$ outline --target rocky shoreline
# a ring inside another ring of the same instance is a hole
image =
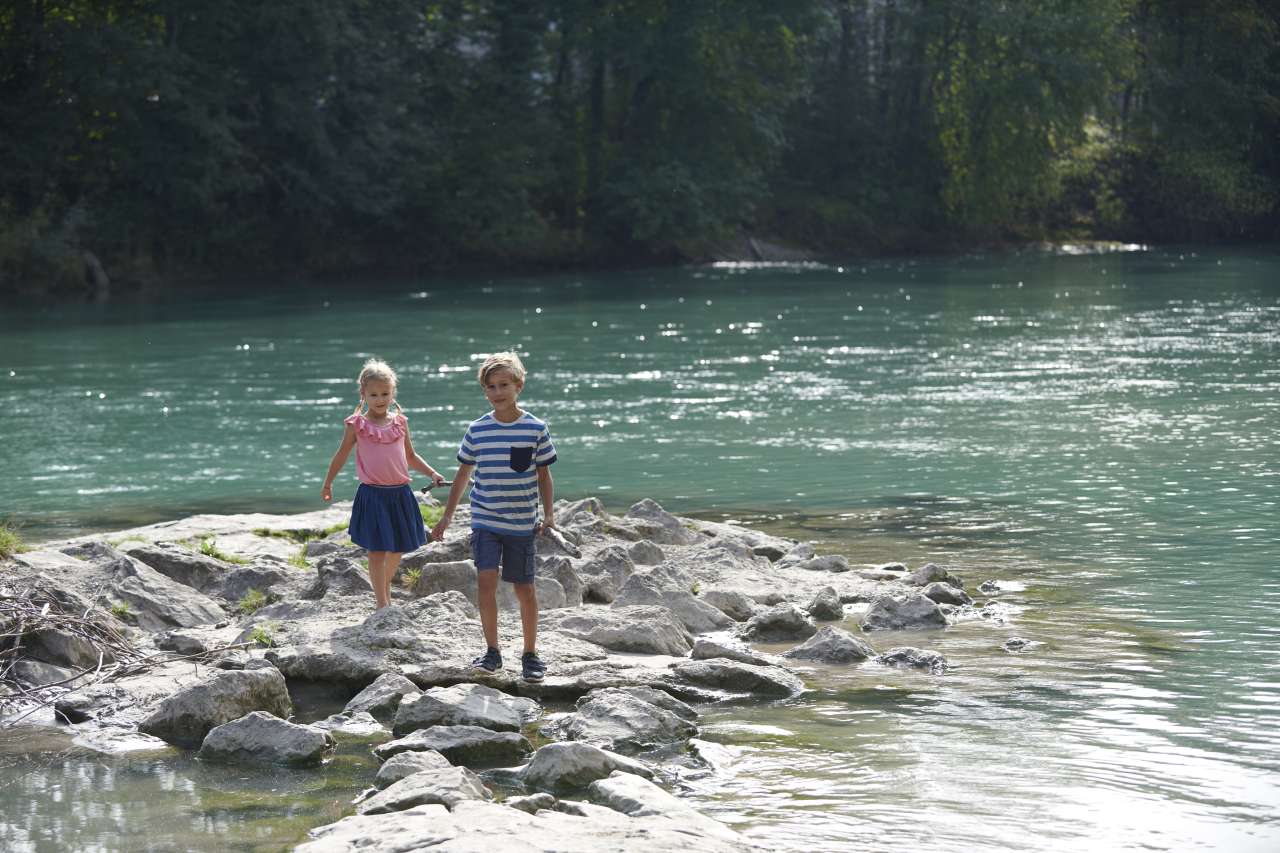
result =
[[[869,665],[913,668],[921,679],[944,676],[949,662],[930,649],[877,646],[877,631],[942,629],[957,619],[1003,620],[999,601],[973,602],[961,579],[939,566],[851,566],[845,558],[740,526],[675,517],[647,499],[616,516],[592,498],[556,504],[560,529],[539,537],[540,652],[550,668],[543,683],[525,683],[509,668],[489,676],[468,666],[481,644],[464,509],[447,539],[404,556],[390,607],[376,612],[360,549],[345,538],[346,505],[295,516],[198,516],[111,534],[46,544],[0,564],[0,724],[69,727],[79,744],[105,753],[173,744],[206,760],[306,766],[323,763],[341,739],[365,739],[383,764],[351,816],[313,830],[304,851],[459,849],[514,842],[529,850],[759,850],[750,840],[692,809],[670,790],[681,768],[699,765],[699,706],[787,701],[801,695],[812,667]],[[349,701],[341,713],[305,724],[296,722],[291,690],[306,685]],[[518,659],[520,640],[515,598],[503,584],[500,643],[509,660]],[[792,645],[778,656],[757,650],[759,643]],[[999,586],[988,581],[974,592],[997,596]]]

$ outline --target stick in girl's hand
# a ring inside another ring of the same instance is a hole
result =
[[[420,490],[423,494],[427,494],[434,488],[441,486],[451,486],[453,481],[440,481],[442,482],[432,484],[421,488]]]

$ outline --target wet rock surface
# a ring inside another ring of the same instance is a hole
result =
[[[855,667],[870,658],[919,678],[943,674],[949,665],[938,653],[900,645],[878,655],[866,636],[849,633],[845,605],[870,601],[859,626],[865,631],[932,630],[948,625],[941,604],[978,619],[956,575],[936,566],[853,566],[845,557],[736,525],[678,518],[647,499],[616,516],[592,498],[557,504],[558,528],[538,538],[539,652],[550,667],[543,683],[529,684],[519,678],[520,626],[510,610],[499,615],[499,640],[507,666],[490,676],[472,669],[469,661],[483,650],[464,507],[446,539],[404,556],[388,608],[375,612],[362,551],[345,540],[346,507],[298,516],[200,516],[126,531],[120,550],[90,536],[18,555],[5,563],[4,584],[40,581],[56,600],[124,633],[151,664],[107,679],[68,679],[99,660],[98,651],[56,631],[32,632],[19,672],[25,684],[64,682],[48,690],[64,720],[77,722],[87,744],[145,732],[192,750],[211,740],[209,758],[305,763],[317,760],[287,745],[295,735],[329,750],[335,738],[369,738],[382,765],[358,814],[317,830],[303,850],[390,850],[414,843],[503,846],[517,839],[529,849],[754,850],[744,838],[690,810],[666,789],[662,763],[694,748],[700,704],[786,701],[806,690],[789,661],[811,673],[815,662]],[[347,702],[342,712],[307,727],[290,722],[290,685],[327,685]],[[994,627],[1010,615],[989,603],[979,613]],[[238,746],[214,747],[242,728]],[[492,801],[494,786],[506,788],[506,804]],[[535,751],[529,737],[557,739]],[[504,606],[516,602],[504,583]]]

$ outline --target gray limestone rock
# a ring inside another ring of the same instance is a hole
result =
[[[912,647],[894,647],[874,659],[879,663],[890,666],[924,669],[936,674],[942,674],[949,668],[949,664],[944,656],[934,650],[924,650]]]
[[[550,743],[539,748],[521,774],[524,784],[531,789],[551,792],[581,788],[618,770],[651,778],[653,774],[646,766],[634,760],[586,743],[572,742]]]
[[[814,545],[810,542],[802,542],[796,544],[776,561],[777,565],[782,566],[794,566],[812,559],[816,556],[816,551]]]
[[[335,746],[332,736],[325,731],[313,727],[294,724],[262,711],[255,711],[237,719],[212,728],[204,738],[198,754],[199,759],[207,761],[226,761],[304,766],[318,764]]]
[[[229,569],[215,592],[225,600],[235,603],[240,601],[252,588],[267,595],[269,601],[275,600],[277,596],[270,593],[273,588],[285,583],[301,572],[297,570],[288,570],[264,561],[245,567],[237,567]]]
[[[515,698],[487,686],[476,684],[463,684],[450,687],[434,687],[423,693],[406,695],[396,711],[393,733],[397,736],[403,736],[414,731],[435,726],[477,726],[496,731],[519,731],[522,724],[522,711],[527,711],[532,700]]]
[[[845,557],[838,555],[823,555],[793,564],[798,568],[810,571],[822,571],[836,573],[850,572],[850,565]]]
[[[433,541],[414,551],[406,554],[402,557],[400,568],[407,570],[421,569],[428,564],[441,563],[452,563],[468,561],[471,557],[470,538],[465,532],[461,535],[451,536],[442,541]]]
[[[191,627],[219,622],[227,617],[226,611],[215,601],[190,587],[172,580],[141,562],[121,554],[112,564],[114,579],[110,586],[111,597],[128,605],[130,613],[138,626],[149,631],[158,631],[174,627]]]
[[[203,682],[179,691],[163,701],[156,710],[139,725],[139,731],[158,737],[172,744],[193,748],[199,746],[211,729],[255,711],[264,711],[283,719],[291,714],[292,708],[284,677],[272,666],[238,671],[216,671]]]
[[[559,583],[564,595],[564,607],[579,607],[584,601],[585,585],[581,576],[573,567],[572,563],[567,557],[559,556],[539,557],[537,572],[539,576],[550,578]]]
[[[57,628],[46,628],[24,635],[22,641],[22,653],[25,657],[50,664],[69,667],[78,670],[98,666],[100,651],[93,643],[79,634]],[[114,662],[115,658],[110,649],[104,646],[102,660],[105,664]]]
[[[509,797],[503,801],[503,805],[531,814],[536,814],[539,810],[555,808],[556,798],[551,794],[544,792],[539,792],[534,794],[526,796]]]
[[[313,727],[337,735],[341,735],[356,738],[366,738],[387,733],[387,728],[369,713],[363,712],[333,714],[322,720],[309,723]]]
[[[766,543],[758,545],[752,547],[752,553],[765,558],[774,563],[778,562],[787,553],[779,545],[772,543]]]
[[[420,568],[420,574],[412,593],[417,596],[425,596],[440,592],[455,591],[462,593],[472,603],[476,602],[477,590],[477,581],[475,564],[469,559],[458,561],[424,563]]]
[[[947,570],[932,563],[927,563],[908,574],[904,581],[909,584],[924,587],[936,582],[942,582],[963,589],[963,584],[960,578],[951,574]]]
[[[740,635],[745,639],[761,642],[801,639],[811,636],[817,631],[817,627],[806,613],[794,604],[784,603],[775,606],[754,616],[740,628]]]
[[[31,659],[21,659],[14,662],[9,674],[20,685],[26,687],[36,687],[64,683],[68,686],[84,679],[75,679],[76,675],[86,668],[70,668]],[[91,677],[93,672],[89,672],[83,677]]]
[[[142,562],[170,579],[204,593],[214,592],[234,565],[169,543],[148,543],[125,548],[123,552]]]
[[[664,510],[653,500],[646,498],[632,505],[625,516],[626,521],[648,539],[658,544],[687,545],[699,542],[701,538],[697,533],[685,526],[682,521]]]
[[[687,655],[692,646],[692,637],[682,623],[667,608],[652,606],[637,606],[617,609],[586,608],[548,612],[542,616],[547,627],[601,646],[612,651],[635,652],[681,656]]]
[[[757,696],[790,697],[798,694],[804,690],[803,683],[793,674],[778,666],[757,666],[724,659],[712,659],[677,663],[671,666],[671,681],[667,683],[678,691],[680,684],[717,691],[728,696]]]
[[[1012,652],[1021,651],[1027,648],[1033,644],[1031,640],[1024,638],[1015,636],[1009,638],[1003,643],[1002,648],[1006,651]]]
[[[737,841],[738,836],[731,829],[696,811],[686,803],[663,789],[653,782],[629,773],[615,772],[608,777],[594,782],[588,788],[589,794],[594,801],[634,818],[649,816],[664,816],[712,837],[723,839],[727,842]]]
[[[774,661],[768,656],[756,652],[744,644],[735,642],[727,642],[698,637],[695,641],[690,657],[695,660],[702,660],[722,658],[753,665],[766,666],[772,665]]]
[[[963,590],[948,583],[935,582],[929,584],[923,589],[922,594],[936,603],[960,606],[973,603],[971,599]]]
[[[81,723],[95,718],[97,701],[94,697],[78,693],[68,693],[58,698],[54,704],[55,717],[60,720],[72,724]]]
[[[349,701],[344,708],[345,713],[369,712],[377,719],[388,722],[394,719],[403,698],[407,695],[418,692],[417,686],[407,678],[396,673],[384,673]]]
[[[844,619],[844,612],[840,597],[833,587],[827,586],[817,592],[804,609],[816,621],[832,621]]]
[[[648,540],[643,540],[633,544],[627,550],[628,555],[635,565],[655,566],[661,564],[665,559],[665,554],[659,546]]]
[[[353,561],[340,556],[323,557],[317,564],[315,581],[301,596],[306,599],[319,599],[331,596],[367,596],[372,594],[372,585],[366,572],[362,567]]]
[[[948,622],[936,603],[922,595],[900,597],[885,596],[875,600],[864,616],[861,625],[863,631],[886,630],[901,630],[945,627]]]
[[[385,815],[354,815],[311,831],[310,840],[295,848],[295,853],[401,853],[420,850],[463,851],[556,851],[560,853],[599,853],[606,850],[630,853],[737,853],[748,850],[764,850],[741,836],[727,835],[728,829],[713,833],[704,825],[696,825],[682,819],[658,815],[630,817],[608,808],[583,804],[591,816],[586,818],[553,809],[542,809],[533,814],[498,803],[463,800],[451,812],[441,805],[425,805]]]
[[[452,766],[444,756],[434,750],[424,750],[420,751],[407,751],[396,754],[382,764],[375,778],[375,787],[383,789],[405,778],[419,773],[444,769]]]
[[[625,548],[619,545],[609,545],[578,566],[578,572],[588,584],[592,583],[589,578],[603,575],[612,580],[614,589],[619,590],[635,571],[635,565]]]
[[[638,605],[658,605],[668,608],[691,633],[705,633],[726,628],[733,624],[733,620],[716,608],[698,599],[686,590],[665,588],[660,577],[655,576],[656,572],[637,573],[629,577],[615,599],[612,606],[616,608]]]
[[[701,593],[699,597],[702,601],[718,609],[731,619],[737,622],[746,622],[755,615],[756,605],[751,598],[740,592],[729,590],[712,589]]]
[[[181,655],[196,655],[203,654],[208,651],[209,646],[206,640],[206,636],[198,632],[194,632],[189,629],[173,629],[156,636],[156,647],[162,650],[174,652]]]
[[[490,801],[493,797],[492,793],[470,769],[451,766],[420,772],[397,781],[361,803],[356,811],[363,815],[373,815],[401,811],[420,805],[439,804],[452,811],[463,800]]]
[[[374,749],[374,754],[380,759],[385,760],[401,752],[410,751],[436,750],[452,763],[471,766],[480,765],[500,765],[518,759],[532,750],[532,745],[524,736],[514,732],[496,732],[475,726],[461,725],[457,726],[435,726],[417,731],[405,737],[382,744]]]
[[[653,703],[630,691],[615,689],[595,690],[578,701],[576,713],[570,716],[563,729],[569,739],[593,744],[609,750],[631,751],[684,740],[697,735],[697,726],[686,717]],[[680,703],[691,712],[692,708]],[[647,691],[652,694],[660,691]]]
[[[783,654],[785,658],[814,661],[826,663],[849,663],[864,660],[875,655],[875,651],[869,644],[846,631],[830,626],[823,626],[816,634],[801,645]]]
[[[612,576],[605,574],[599,575],[587,575],[582,577],[583,585],[583,603],[610,604],[615,600],[618,590]]]

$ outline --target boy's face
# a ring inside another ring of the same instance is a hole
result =
[[[515,378],[510,371],[504,368],[499,368],[490,372],[486,378],[484,385],[485,396],[491,405],[496,409],[514,405],[523,388],[523,383]]]

